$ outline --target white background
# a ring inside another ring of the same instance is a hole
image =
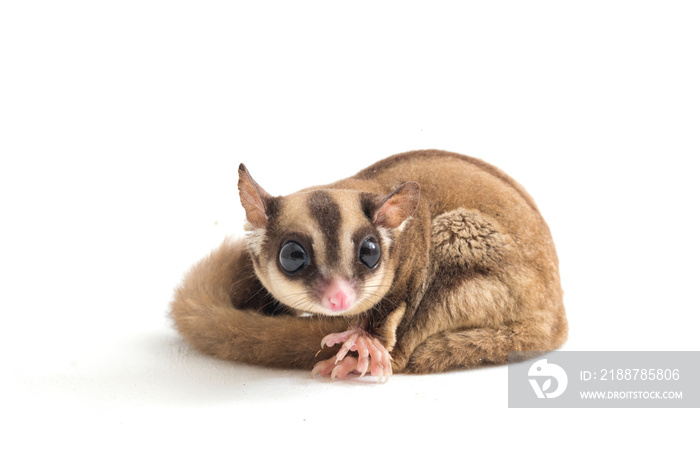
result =
[[[625,462],[681,464],[696,461],[697,410],[519,410],[507,408],[507,369],[500,367],[430,376],[395,376],[385,385],[351,382],[329,383],[311,379],[306,372],[264,369],[213,359],[189,350],[166,318],[172,291],[190,266],[229,235],[241,235],[243,215],[235,189],[237,164],[244,161],[263,187],[275,195],[345,177],[386,156],[411,149],[438,148],[474,155],[504,169],[529,189],[549,223],[558,249],[571,329],[566,350],[698,350],[698,160],[700,119],[700,11],[696,2],[344,2],[219,2],[197,1],[41,2],[4,0],[0,5],[0,178],[1,412],[2,464],[40,464],[65,459],[77,464],[223,464],[269,460],[317,464],[409,460],[442,464]]]

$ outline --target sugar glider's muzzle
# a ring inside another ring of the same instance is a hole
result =
[[[341,312],[350,309],[356,301],[356,291],[353,285],[347,280],[335,278],[322,292],[321,301],[322,306],[334,312]]]

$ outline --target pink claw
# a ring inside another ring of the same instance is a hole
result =
[[[341,379],[345,377],[349,373],[355,369],[357,365],[357,359],[353,357],[348,357],[340,362],[331,373],[331,380],[333,380],[337,377]]]
[[[312,370],[311,375],[313,377],[317,375],[320,375],[324,377],[330,376],[336,365],[333,357],[327,360],[321,361],[316,364]]]
[[[321,347],[323,348],[326,346],[330,347],[336,345],[336,344],[345,342],[353,331],[352,329],[341,333],[330,334],[323,338],[321,342]]]
[[[345,332],[327,335],[321,342],[321,346],[332,346],[343,343],[335,357],[317,363],[312,370],[312,376],[319,374],[323,376],[330,376],[331,380],[343,378],[352,372],[357,373],[362,377],[369,371],[372,376],[378,377],[378,382],[386,382],[392,373],[390,355],[381,342],[366,331],[357,327],[353,327]],[[350,351],[358,351],[358,357],[347,356]]]

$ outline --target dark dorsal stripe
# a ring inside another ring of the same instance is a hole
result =
[[[341,226],[341,215],[339,206],[327,192],[323,191],[314,191],[309,198],[309,209],[311,216],[316,222],[319,229],[324,236],[327,266],[332,267],[336,266],[340,259],[339,231]]]

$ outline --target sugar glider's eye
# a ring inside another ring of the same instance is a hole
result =
[[[375,268],[379,261],[380,257],[380,248],[378,243],[375,239],[370,237],[364,240],[360,248],[358,257],[360,262],[366,266],[371,269]]]
[[[293,241],[289,241],[282,246],[279,256],[279,260],[282,267],[285,271],[291,274],[298,272],[308,265],[309,261],[308,255],[304,248],[298,243]]]

